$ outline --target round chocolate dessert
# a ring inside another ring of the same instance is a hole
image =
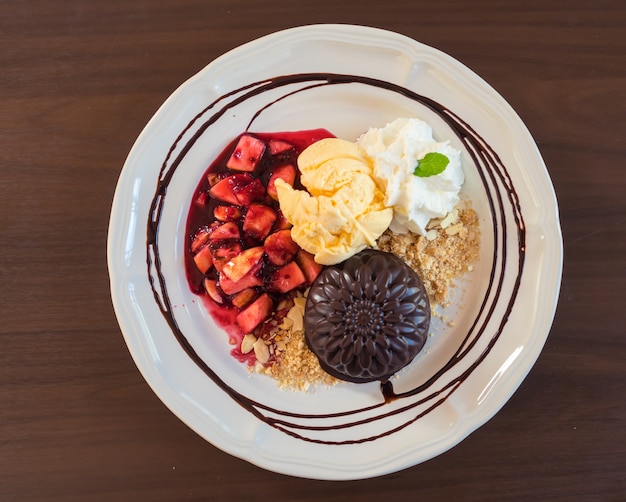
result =
[[[393,254],[374,250],[365,250],[337,265],[325,268],[310,287],[305,310],[305,335],[308,346],[317,357],[323,369],[336,378],[353,382],[361,383],[379,380],[383,382],[411,362],[423,347],[427,338],[431,314],[429,300],[423,284],[418,275],[400,259]]]

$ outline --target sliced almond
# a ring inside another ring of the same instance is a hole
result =
[[[290,319],[293,323],[292,329],[295,331],[299,331],[303,330],[303,313],[300,308],[295,304],[289,311],[286,318]]]
[[[288,317],[284,317],[282,323],[280,327],[285,330],[291,329],[290,328],[294,325],[293,320]]]
[[[254,342],[253,347],[254,351],[257,361],[262,364],[264,364],[269,360],[270,354],[268,347],[262,339],[258,339]]]
[[[455,224],[458,220],[458,210],[454,209],[455,210],[450,211],[441,222],[440,226],[444,229],[448,228],[451,225]]]
[[[432,218],[428,223],[426,227],[427,230],[430,230],[436,228],[441,225],[441,221],[443,221],[439,218]]]
[[[276,309],[278,311],[282,310],[290,306],[291,302],[288,300],[285,299],[281,300]]]
[[[432,229],[425,233],[426,240],[431,241],[435,240],[437,238],[438,234],[438,232],[434,229]]]
[[[445,229],[446,234],[451,236],[454,235],[458,234],[462,229],[464,224],[460,223],[456,223],[456,224],[449,226]]]
[[[244,336],[242,340],[240,349],[243,354],[246,354],[250,352],[253,348],[254,344],[257,342],[257,338],[253,335],[252,334],[248,334]]]
[[[303,313],[305,308],[307,298],[303,297],[298,297],[294,298],[294,303]]]

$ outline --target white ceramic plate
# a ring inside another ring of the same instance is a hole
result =
[[[376,29],[344,25],[316,25],[283,31],[246,44],[217,59],[175,91],[148,123],[129,155],[119,179],[110,219],[108,255],[113,303],[124,337],[136,364],[156,394],[186,424],[217,447],[266,469],[302,477],[339,480],[373,477],[412,466],[448,450],[495,414],[521,383],[541,351],[552,322],[559,291],[562,266],[562,244],[555,195],[543,161],[530,134],[510,106],[483,80],[451,57],[401,35]],[[306,393],[282,391],[267,377],[252,375],[229,355],[227,336],[217,328],[199,300],[187,287],[183,262],[184,227],[192,193],[208,165],[230,140],[246,129],[265,132],[323,128],[352,141],[369,126],[381,126],[398,117],[417,116],[431,122],[437,139],[448,139],[461,150],[467,179],[463,192],[479,214],[482,233],[481,260],[456,291],[455,302],[446,314],[456,320],[454,328],[435,320],[434,333],[414,362],[393,380],[396,392],[407,392],[406,396],[385,404],[379,384],[343,384]]]

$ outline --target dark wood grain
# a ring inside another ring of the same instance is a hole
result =
[[[202,500],[477,500],[626,501],[626,197],[626,1],[441,0],[436,2],[317,1],[304,3],[283,0],[255,1],[109,0],[105,2],[24,0],[0,2],[0,319],[0,501]],[[451,54],[482,76],[511,103],[530,129],[547,164],[559,201],[565,249],[562,290],[554,325],[540,358],[518,391],[494,418],[452,450],[421,465],[377,479],[334,483],[299,479],[268,472],[221,452],[188,429],[156,398],[134,365],[124,343],[111,306],[105,248],[109,213],[116,182],[128,151],[150,116],[177,86],[223,52],[262,35],[292,26],[322,22],[362,24],[394,30]]]

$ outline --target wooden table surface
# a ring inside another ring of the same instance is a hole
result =
[[[334,501],[353,500],[608,501],[626,500],[626,196],[626,2],[621,0],[405,1],[229,1],[121,0],[93,1],[1,0],[0,5],[0,209],[0,501],[108,501],[247,500]],[[243,43],[281,29],[311,23],[347,23],[374,26],[399,32],[450,54],[478,73],[510,102],[531,131],[546,162],[558,198],[564,239],[564,273],[557,313],[544,350],[518,391],[496,416],[453,449],[429,461],[397,473],[363,481],[330,482],[301,479],[266,471],[222,452],[195,434],[162,404],[142,378],[127,349],[112,308],[105,249],[111,200],[126,156],[143,127],[162,102],[180,84],[219,55]]]

